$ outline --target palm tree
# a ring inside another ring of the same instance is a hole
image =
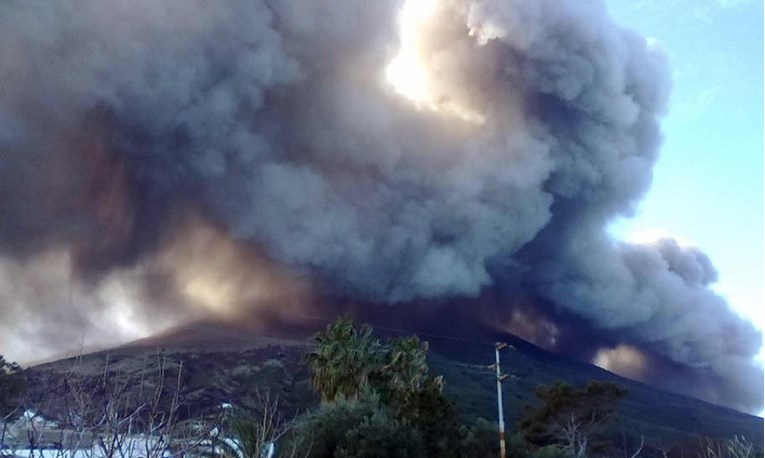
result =
[[[370,375],[380,367],[380,342],[371,336],[372,328],[363,324],[359,329],[355,328],[353,322],[347,318],[340,318],[314,337],[317,347],[307,355],[307,361],[313,371],[311,382],[320,393],[322,402],[334,401],[341,396],[351,400],[358,400],[362,391],[367,385]]]
[[[387,363],[383,369],[387,377],[390,389],[397,391],[404,391],[413,392],[419,390],[423,382],[427,376],[428,368],[426,360],[428,346],[427,342],[420,342],[418,336],[411,336],[394,340],[389,351],[386,359]]]

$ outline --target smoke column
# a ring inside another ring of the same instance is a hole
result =
[[[580,337],[614,344],[598,353],[599,363],[628,374],[666,388],[650,361],[691,372],[703,390],[685,387],[683,391],[740,409],[760,410],[763,402],[763,368],[754,361],[762,336],[710,288],[718,275],[703,252],[668,238],[644,245],[612,241],[604,229],[616,216],[629,216],[649,185],[661,141],[659,122],[666,108],[670,85],[666,56],[642,36],[614,25],[601,1],[519,0],[425,0],[418,1],[275,0],[138,0],[8,1],[0,3],[0,336],[0,344],[28,357],[85,332],[96,338],[140,336],[180,320],[211,313],[234,314],[289,296],[292,306],[311,290],[377,307],[407,307],[414,301],[463,301],[469,313],[476,297],[524,298],[525,308],[515,309],[510,300],[493,303],[517,318],[507,326],[536,327],[544,315],[556,333],[575,328]],[[102,319],[119,331],[98,328]]]

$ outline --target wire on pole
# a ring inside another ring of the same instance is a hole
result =
[[[505,430],[503,408],[501,382],[508,378],[508,374],[501,374],[499,352],[505,348],[515,349],[504,342],[497,342],[494,344],[495,350],[495,363],[488,366],[490,369],[494,369],[496,372],[497,394],[498,421],[499,431],[500,453],[500,458],[506,458],[506,453]]]

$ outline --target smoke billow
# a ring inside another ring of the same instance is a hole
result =
[[[374,306],[408,307],[414,301],[458,301],[491,296],[494,308],[507,308],[505,327],[543,333],[551,349],[572,328],[579,337],[612,344],[595,358],[615,370],[634,361],[625,374],[667,387],[653,367],[674,367],[692,374],[704,390],[679,389],[744,410],[762,407],[762,368],[753,361],[762,341],[759,333],[710,288],[717,274],[705,254],[669,239],[641,245],[613,241],[605,230],[612,218],[628,215],[649,186],[661,139],[659,121],[666,108],[669,89],[668,66],[662,52],[639,35],[613,24],[601,1],[510,0],[320,1],[80,0],[68,2],[2,2],[0,8],[0,295],[3,299],[2,344],[14,346],[34,332],[39,342],[61,341],[72,334],[59,329],[53,337],[50,324],[63,316],[73,331],[98,333],[100,316],[132,337],[205,312],[231,314],[284,300],[295,307],[313,289],[328,297],[343,297]],[[522,308],[513,305],[512,297],[530,298]]]

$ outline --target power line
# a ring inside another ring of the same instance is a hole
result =
[[[373,323],[365,323],[376,329],[397,332],[405,334],[415,334],[419,336],[463,342],[465,342],[482,345],[494,346],[495,342],[482,340],[424,332],[408,329],[377,325]],[[468,364],[455,361],[453,365],[447,365],[428,363],[428,367],[455,370],[459,370],[468,371],[473,374],[482,375],[489,373],[489,369],[485,366],[477,364]],[[276,313],[325,322],[330,323],[334,322],[338,319],[302,313],[283,310],[276,311]]]
[[[422,336],[471,343],[483,345],[494,345],[494,342],[486,340],[473,339],[469,338],[424,332],[387,326],[377,325],[373,323],[366,323],[376,329],[403,333],[408,334],[414,334]],[[330,323],[335,322],[337,318],[331,318],[305,314],[301,313],[281,310],[276,313],[306,318]]]

